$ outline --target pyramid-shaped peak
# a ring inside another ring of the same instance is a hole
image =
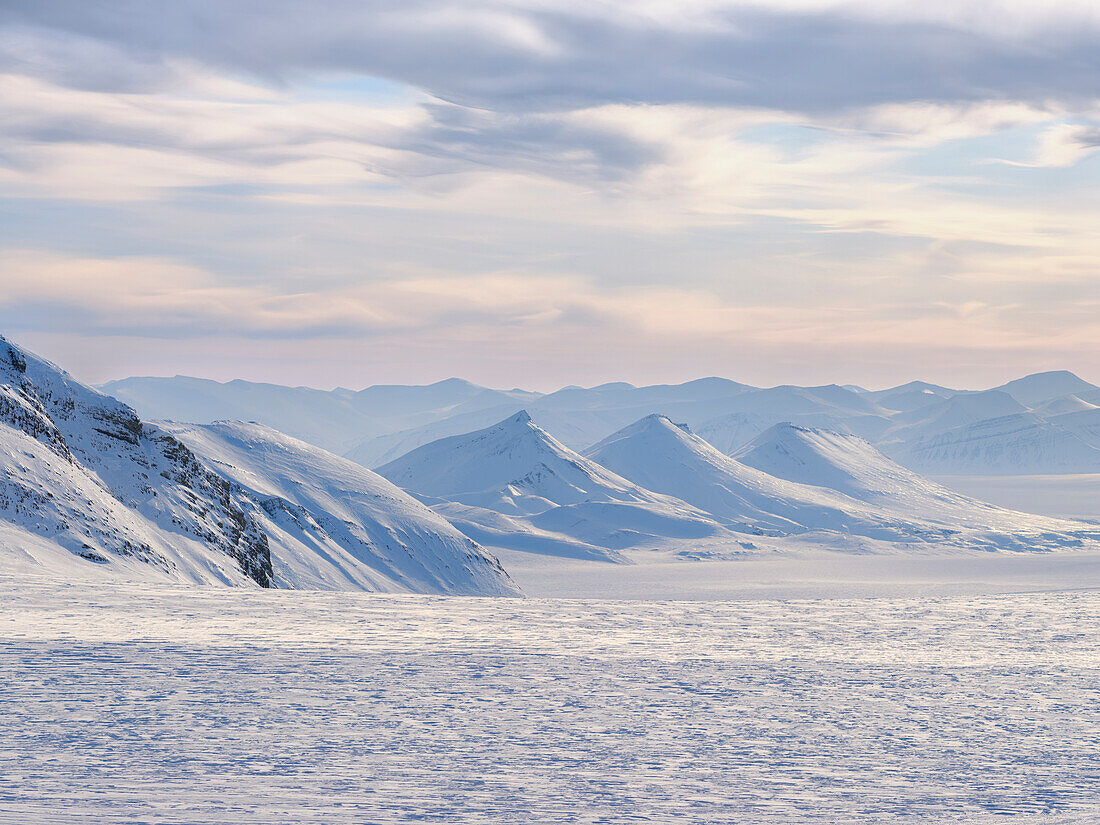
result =
[[[773,448],[779,445],[786,445],[787,450],[797,444],[797,449],[823,456],[827,454],[834,457],[840,453],[852,455],[852,451],[875,450],[872,446],[863,439],[850,433],[826,428],[801,425],[790,422],[779,422],[770,427],[732,455],[739,459],[761,449]]]
[[[533,421],[529,413],[525,410],[521,410],[485,429],[484,433],[493,435],[520,434],[538,432],[544,432]]]
[[[653,435],[670,434],[680,438],[693,435],[687,424],[675,422],[666,415],[662,414],[650,414],[619,430],[609,436],[601,444],[625,438],[644,435]]]
[[[492,426],[465,434],[446,437],[419,447],[378,468],[377,472],[402,487],[431,496],[446,497],[491,491],[496,495],[511,485],[518,485],[528,491],[538,488],[546,499],[561,504],[571,497],[585,496],[596,491],[605,498],[622,496],[637,498],[633,485],[593,463],[562,444],[532,421],[527,411],[522,410]]]
[[[737,461],[775,477],[802,484],[828,488],[865,500],[870,495],[912,487],[926,487],[923,481],[910,471],[896,464],[863,439],[855,435],[822,428],[805,427],[785,422],[773,426],[732,455]]]
[[[649,414],[635,423],[640,427],[656,427],[666,429],[674,428],[687,433],[691,432],[689,426],[685,423],[680,423],[674,421],[665,414]]]
[[[668,455],[703,454],[717,453],[716,449],[693,433],[687,425],[675,422],[664,414],[650,414],[612,434],[584,451],[583,455],[603,464],[601,457],[625,451],[629,453],[650,453],[656,450]]]

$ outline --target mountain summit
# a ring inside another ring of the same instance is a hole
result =
[[[538,552],[599,558],[620,558],[607,552],[631,547],[663,545],[676,540],[719,540],[736,543],[713,518],[678,499],[650,491],[562,445],[534,422],[524,410],[486,429],[438,440],[418,448],[378,469],[378,473],[436,505],[436,509],[481,541],[512,549],[540,548]]]
[[[1073,546],[1084,538],[1097,539],[1094,529],[1084,524],[1017,513],[979,502],[948,490],[892,462],[864,440],[850,435],[788,424],[775,425],[732,458],[662,415],[649,415],[588,449],[584,455],[642,486],[682,500],[741,529],[760,529],[775,535],[819,536],[827,544],[826,534],[866,538],[895,544],[1016,549]]]

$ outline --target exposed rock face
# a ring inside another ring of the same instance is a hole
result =
[[[245,492],[253,515],[268,535],[276,586],[297,589],[350,589],[378,592],[404,592],[514,596],[520,593],[497,559],[425,505],[368,469],[260,424],[240,422],[216,422],[207,426],[166,422],[160,425],[183,441],[205,465]]]
[[[272,586],[272,566],[266,536],[239,500],[240,489],[205,468],[188,448],[169,434],[142,422],[130,408],[81,384],[55,366],[21,351],[0,337],[0,433],[7,448],[0,456],[5,471],[0,479],[0,513],[8,520],[49,538],[84,560],[103,563],[115,555],[150,565],[171,576],[204,580],[225,579],[218,569],[218,555],[229,557],[241,574],[262,587]],[[214,557],[196,559],[194,551]]]

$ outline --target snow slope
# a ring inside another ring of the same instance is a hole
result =
[[[739,454],[746,462],[736,461],[664,416],[649,416],[586,451],[587,456],[642,485],[679,498],[715,516],[734,520],[747,526],[793,534],[822,532],[895,543],[979,549],[1058,549],[1100,540],[1100,533],[1095,526],[1006,511],[951,492],[894,464],[861,439],[846,435],[779,424]]]
[[[357,464],[257,423],[217,422],[210,425],[162,424],[223,477],[241,488],[257,506],[253,514],[268,536],[276,585],[298,589],[326,589],[483,595],[514,595],[518,592],[496,560],[438,515],[383,478]]]
[[[778,424],[733,455],[736,460],[776,477],[803,484],[831,489],[877,508],[928,521],[1009,531],[1073,530],[1090,529],[1081,525],[1014,512],[957,493],[892,461],[863,439],[851,435],[827,430]]]
[[[1100,406],[1088,402],[1072,394],[1070,394],[1049,400],[1035,407],[1033,411],[1044,418],[1049,418],[1074,413],[1099,410]]]
[[[468,533],[475,530],[479,539],[501,547],[563,555],[622,559],[614,551],[676,540],[737,542],[713,519],[679,500],[647,490],[568,449],[536,425],[525,410],[489,428],[427,444],[378,469],[378,473],[430,502]],[[531,529],[543,540],[540,547],[531,546]],[[527,525],[515,535],[516,524]],[[555,535],[562,543],[554,546]]]
[[[144,424],[128,406],[77,382],[57,367],[0,341],[0,569],[80,580],[156,580],[186,583],[514,596],[518,592],[498,563],[444,520],[366,469],[258,425],[225,425],[210,428]]]
[[[128,407],[81,384],[55,366],[0,340],[0,520],[8,524],[1,553],[5,567],[37,568],[67,577],[114,577],[270,587],[272,570],[266,536],[242,504],[239,490],[203,466],[186,447],[169,434],[142,422]],[[21,541],[20,534],[30,533],[40,541]]]
[[[1100,466],[1100,448],[1089,443],[1079,433],[1032,413],[1018,413],[979,421],[884,447],[887,454],[899,462],[922,472],[945,474],[1023,474],[1090,473]]]
[[[812,529],[849,529],[859,520],[864,532],[883,537],[882,525],[854,501],[846,501],[832,491],[807,488],[771,476],[735,461],[689,431],[685,425],[677,425],[665,416],[651,415],[614,434],[585,452],[586,456],[644,486],[681,499],[746,531],[779,535],[805,532]]]
[[[904,443],[936,435],[951,429],[995,418],[1026,412],[1026,408],[1006,393],[992,390],[977,393],[959,394],[926,406],[897,414],[891,418],[890,425],[880,440],[883,444]]]

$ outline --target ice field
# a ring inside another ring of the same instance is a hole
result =
[[[683,822],[687,823],[1100,822],[1100,593],[1089,591],[860,599],[661,601],[472,598],[116,585],[87,586],[0,579],[0,821],[7,823]]]

